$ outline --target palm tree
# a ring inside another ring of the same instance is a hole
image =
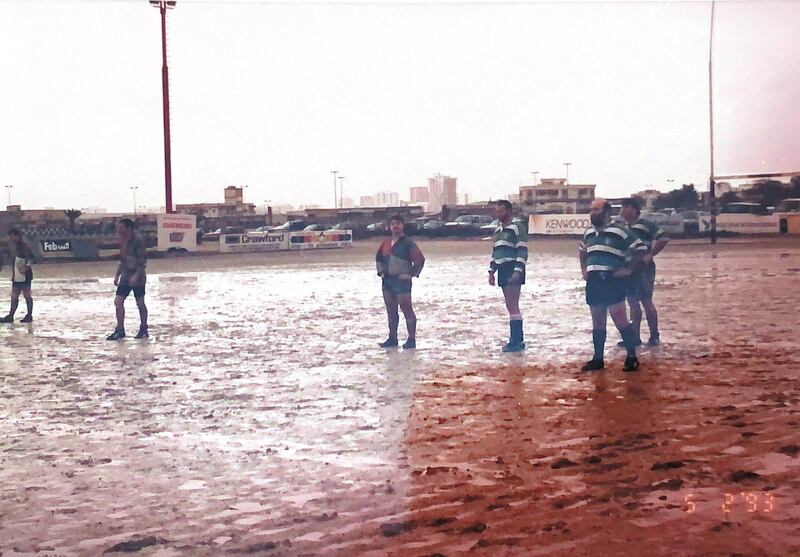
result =
[[[63,211],[69,220],[69,225],[70,233],[73,234],[75,233],[75,223],[78,218],[82,215],[82,211],[73,209]]]

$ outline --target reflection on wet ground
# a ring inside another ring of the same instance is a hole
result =
[[[423,244],[429,263],[414,292],[420,323],[420,350],[383,352],[375,347],[386,331],[370,244],[335,253],[190,258],[152,261],[148,287],[153,339],[112,344],[102,340],[113,326],[111,264],[40,266],[35,284],[37,319],[33,326],[0,327],[0,555],[99,555],[105,551],[139,550],[137,555],[181,556],[228,555],[788,555],[800,552],[800,459],[797,434],[800,385],[797,327],[800,248],[779,240],[718,246],[713,259],[704,245],[673,245],[660,257],[658,302],[662,310],[663,347],[642,350],[642,372],[623,376],[620,353],[609,347],[609,369],[594,376],[575,372],[590,351],[590,327],[572,241],[535,241],[523,306],[529,350],[520,356],[498,353],[508,329],[499,292],[485,284],[486,243],[444,242]],[[135,329],[135,305],[129,301],[129,329]]]

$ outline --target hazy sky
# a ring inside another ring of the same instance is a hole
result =
[[[344,173],[346,197],[393,189],[407,199],[409,188],[437,172],[453,175],[472,199],[505,196],[540,170],[540,177],[563,176],[563,162],[572,162],[570,181],[598,183],[600,195],[621,195],[651,185],[664,189],[667,181],[706,183],[708,171],[708,3],[432,4],[287,4],[180,1],[169,17],[174,193],[176,202],[221,201],[223,186],[248,184],[247,201],[332,204],[331,168]],[[131,209],[131,186],[138,185],[140,205],[163,205],[160,27],[159,13],[144,0],[70,1],[0,0],[0,185],[13,184],[13,201],[29,208],[102,206],[114,211]],[[800,43],[797,39],[800,2],[751,2],[717,4],[715,59],[717,173],[800,170]]]

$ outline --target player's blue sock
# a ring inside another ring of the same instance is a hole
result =
[[[592,334],[594,349],[594,360],[604,360],[604,348],[606,340],[607,333],[605,329],[593,329]]]
[[[636,351],[637,339],[632,325],[629,324],[625,327],[619,330],[625,347],[627,352],[627,356],[635,358],[636,356]]]

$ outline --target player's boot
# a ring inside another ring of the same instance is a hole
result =
[[[406,350],[411,349],[416,349],[416,344],[415,339],[408,339],[402,346],[402,348]]]
[[[126,335],[124,329],[120,329],[118,328],[114,330],[114,332],[107,337],[106,340],[111,341],[116,341],[121,340],[126,337]]]
[[[33,321],[33,319],[32,314],[28,314],[19,322],[24,323],[32,323]]]
[[[149,338],[148,327],[144,325],[141,325],[137,334],[134,338],[137,339],[147,339]]]
[[[397,338],[393,338],[389,337],[385,342],[379,343],[379,347],[384,348],[394,348],[399,346]]]
[[[651,335],[647,343],[647,346],[654,347],[659,346],[660,344],[660,335],[657,333]]]
[[[0,319],[0,323],[13,323],[13,316],[10,314],[9,314],[5,316],[1,318]]]
[[[637,357],[633,356],[628,356],[624,362],[623,371],[626,372],[636,372],[639,368],[639,361]]]
[[[514,353],[523,351],[525,348],[525,342],[509,342],[502,348],[502,352],[507,353]]]
[[[596,371],[604,369],[604,360],[600,359],[593,358],[593,359],[587,362],[581,367],[581,371],[586,372]]]

